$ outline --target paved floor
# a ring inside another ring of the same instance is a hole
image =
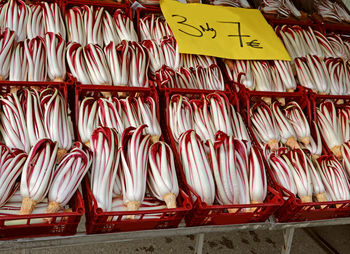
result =
[[[185,236],[168,238],[169,237],[129,242],[88,245],[76,247],[66,247],[51,249],[30,250],[26,253],[49,254],[94,253],[120,253],[153,254],[174,253],[189,254],[194,252],[194,235]],[[207,234],[205,238],[203,253],[227,254],[229,253],[246,254],[269,254],[280,253],[283,239],[281,231],[248,231],[243,232]],[[327,241],[330,248],[334,248],[333,252],[328,251],[314,240],[311,233],[301,229],[296,229],[291,253],[323,254],[330,253],[350,253],[350,226],[335,226],[333,227],[320,227],[312,229],[312,232],[316,233]],[[24,253],[19,250],[2,252],[7,254]]]

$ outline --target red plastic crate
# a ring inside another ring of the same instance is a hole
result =
[[[84,196],[84,200],[86,207],[86,230],[87,234],[132,231],[167,228],[176,228],[184,217],[186,213],[192,209],[192,205],[189,196],[183,191],[181,189],[177,198],[177,202],[178,208],[172,209],[162,209],[142,211],[105,212],[97,206],[97,203],[92,193],[88,177],[85,177],[83,185]],[[153,215],[155,214],[159,215],[159,218],[145,218],[149,215]],[[128,219],[126,218],[131,215],[135,215],[137,219]],[[145,200],[157,200],[154,198],[145,197]]]
[[[163,209],[143,211],[125,212],[103,212],[101,208],[98,207],[95,199],[91,191],[88,178],[86,177],[83,185],[84,195],[84,199],[86,207],[86,229],[88,234],[97,233],[101,233],[121,231],[130,231],[151,229],[164,228],[172,228],[177,227],[187,212],[191,210],[192,206],[190,198],[185,192],[181,190],[177,199],[178,208],[174,209]],[[157,106],[157,115],[159,120],[159,102],[158,95],[154,87],[144,88],[105,86],[99,86],[81,85],[77,84],[75,92],[75,108],[76,116],[78,116],[79,108],[79,100],[92,93],[95,98],[100,98],[99,92],[110,92],[114,96],[122,97],[129,96],[150,96],[154,99]],[[150,214],[161,214],[160,218],[143,218]],[[134,220],[128,220],[126,219],[128,215],[137,215],[141,217]],[[115,220],[111,221],[109,216],[114,216]],[[149,200],[155,200],[155,198],[145,198]],[[123,93],[123,96],[118,96],[119,93]],[[164,133],[162,133],[162,140]]]
[[[271,170],[265,161],[266,167],[269,173],[268,178],[271,185],[283,195],[284,203],[274,214],[277,221],[282,222],[308,221],[344,217],[350,216],[350,201],[324,202],[316,202],[302,203],[301,200],[282,186],[272,177]],[[249,115],[249,111],[253,104],[262,100],[262,97],[271,97],[273,101],[281,97],[285,98],[286,103],[293,100],[299,104],[305,115],[310,123],[313,118],[312,104],[308,97],[308,94],[304,91],[293,93],[274,93],[270,92],[268,93],[244,90],[241,94],[240,98],[242,102],[242,114],[247,121],[250,131],[251,129],[251,121]],[[324,156],[327,156],[328,150],[323,147],[323,152]],[[252,131],[251,133],[254,138],[255,142],[257,141]],[[312,133],[311,133],[314,137],[313,129],[311,129]]]
[[[171,133],[168,110],[170,101],[172,95],[177,94],[185,95],[191,98],[199,98],[203,95],[215,92],[206,90],[204,91],[176,89],[167,89],[164,94],[165,103],[162,107],[164,110],[162,115],[166,118],[166,123],[163,122],[163,132],[170,143],[173,150],[176,161],[176,165],[178,170],[178,178],[182,180],[181,182],[186,190],[188,190],[192,195],[196,199],[194,203],[193,210],[185,216],[185,221],[187,226],[214,225],[239,224],[243,223],[260,222],[266,221],[270,215],[274,213],[282,203],[281,195],[269,185],[268,190],[268,194],[264,204],[231,205],[207,205],[206,203],[202,202],[200,198],[187,183],[182,167],[180,156],[177,149],[177,145]],[[228,97],[232,105],[239,111],[239,106],[236,94],[228,92],[221,92]],[[229,213],[228,210],[233,208],[234,212]],[[249,212],[244,211],[249,209]]]
[[[0,214],[0,240],[4,240],[20,238],[40,237],[49,236],[64,236],[76,234],[78,225],[80,221],[81,217],[84,213],[84,208],[83,199],[79,191],[77,191],[69,202],[69,207],[72,208],[72,212],[67,212],[47,214],[47,213],[42,214],[22,215],[6,215]],[[51,220],[51,223],[47,222]]]
[[[275,16],[277,15],[267,14],[263,14],[268,23],[273,27],[274,27],[277,25],[298,25],[303,27],[308,26],[310,26],[314,28],[315,29],[320,29],[320,28],[319,24],[316,23],[308,16],[302,19],[298,19],[292,16],[287,18],[279,18]]]

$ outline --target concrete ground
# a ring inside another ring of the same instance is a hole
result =
[[[114,243],[106,243],[73,247],[66,247],[47,249],[41,249],[29,250],[25,253],[46,254],[61,254],[82,253],[86,254],[91,253],[123,253],[150,254],[173,253],[190,254],[194,253],[194,244],[195,242],[193,234],[187,236],[169,237],[135,241]],[[203,253],[228,254],[228,253],[247,254],[269,254],[280,253],[283,240],[282,231],[244,231],[242,232],[206,234],[204,244]],[[323,254],[330,253],[350,253],[350,243],[349,239],[350,233],[350,226],[335,226],[331,227],[320,227],[309,230],[296,229],[291,253]],[[315,234],[327,241],[328,247],[322,247],[314,237]],[[7,254],[24,253],[20,250],[1,252]]]

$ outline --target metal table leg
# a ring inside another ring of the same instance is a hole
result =
[[[196,234],[195,239],[195,254],[202,254],[204,241],[204,233],[199,233],[201,234]]]
[[[284,245],[282,249],[282,254],[290,254],[293,238],[295,230],[295,228],[291,228],[293,227],[285,229],[283,230],[284,244]]]

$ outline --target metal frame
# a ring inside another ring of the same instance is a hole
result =
[[[267,222],[261,223],[256,223],[244,224],[211,226],[189,227],[182,225],[178,228],[168,229],[162,229],[139,231],[110,233],[104,234],[94,234],[88,235],[83,232],[78,233],[73,236],[62,236],[48,237],[20,239],[4,241],[0,241],[0,251],[18,249],[22,249],[24,254],[29,249],[37,249],[54,247],[73,246],[100,243],[133,241],[132,240],[162,237],[166,237],[195,234],[196,235],[195,248],[195,254],[201,254],[204,241],[205,233],[226,232],[252,230],[283,230],[284,244],[281,254],[289,254],[291,249],[295,228],[302,228],[350,224],[350,218],[342,218],[325,220],[284,223],[275,223],[271,217]]]

